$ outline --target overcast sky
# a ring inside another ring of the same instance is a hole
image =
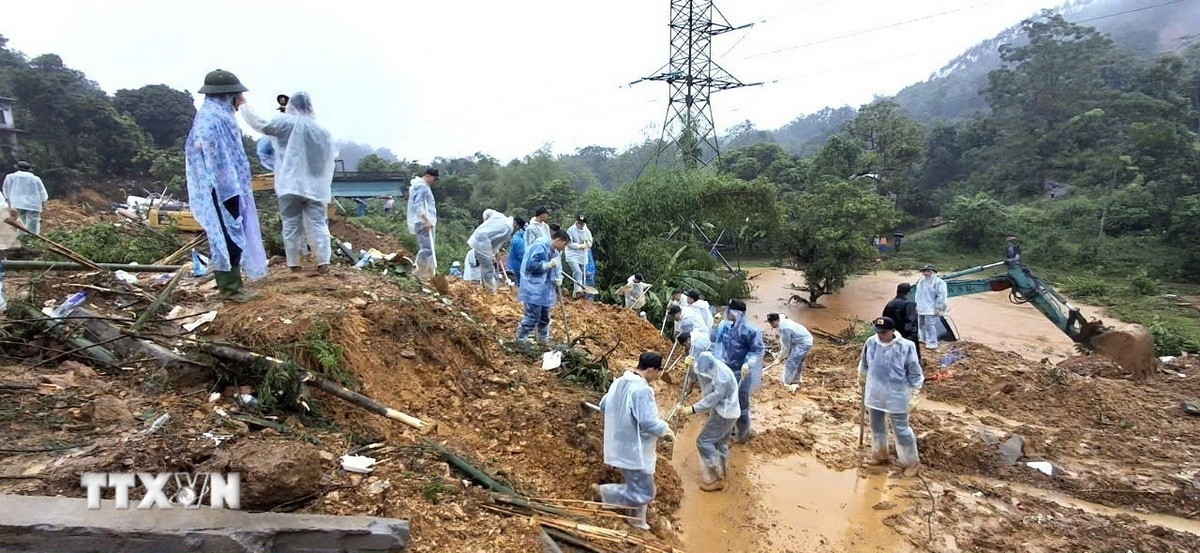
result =
[[[668,59],[668,0],[527,0],[337,1],[256,2],[216,0],[198,2],[111,0],[100,2],[43,0],[5,4],[3,33],[11,47],[30,56],[54,52],[109,91],[159,83],[195,92],[206,72],[217,67],[235,72],[251,90],[247,96],[261,113],[272,108],[275,94],[310,91],[320,119],[336,137],[391,148],[398,156],[419,160],[484,152],[507,161],[550,143],[557,153],[593,144],[622,148],[659,132],[666,106],[667,84],[654,82],[627,84],[660,69]],[[726,91],[713,96],[718,129],[749,119],[760,128],[770,129],[825,106],[858,105],[925,79],[960,52],[1059,0],[725,0],[716,4],[732,24],[757,23],[754,27],[716,37],[712,51],[719,64],[744,82],[766,82],[765,86]],[[838,37],[953,10],[960,11],[845,38]]]

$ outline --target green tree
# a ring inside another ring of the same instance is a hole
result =
[[[925,132],[895,101],[886,100],[874,102],[862,107],[855,118],[845,126],[844,132],[857,141],[865,154],[861,160],[861,170],[878,174],[882,177],[885,189],[891,192],[901,192],[913,172],[923,160],[925,153]]]
[[[952,219],[951,234],[954,240],[960,245],[972,249],[980,247],[988,237],[998,238],[1000,233],[1009,232],[1003,228],[1007,223],[1007,208],[983,191],[973,196],[956,196],[947,207],[947,215]]]
[[[824,147],[820,150],[811,163],[809,174],[809,182],[815,182],[825,179],[842,180],[860,171],[862,164],[860,160],[864,154],[864,149],[858,141],[846,134],[840,133],[831,137]]]
[[[116,108],[132,117],[135,122],[153,138],[155,146],[159,148],[179,147],[189,131],[196,113],[192,97],[186,92],[173,89],[165,85],[147,85],[137,89],[124,89],[116,91],[113,101]]]
[[[896,210],[890,202],[859,182],[829,181],[813,185],[810,190],[796,195],[793,200],[787,203],[785,220],[781,235],[781,254],[791,259],[804,272],[809,304],[815,304],[820,296],[834,292],[844,286],[846,279],[864,264],[874,259],[877,254],[872,242],[872,238],[891,231],[897,220]]]

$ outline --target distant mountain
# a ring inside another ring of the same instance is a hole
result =
[[[1111,36],[1117,44],[1141,56],[1150,57],[1164,52],[1180,50],[1191,43],[1200,41],[1200,0],[1184,0],[1172,3],[1168,0],[1069,0],[1056,9],[1069,21],[1093,27]],[[952,60],[926,80],[903,88],[894,98],[917,120],[927,123],[939,120],[951,121],[967,117],[987,108],[979,92],[987,83],[987,74],[1000,66],[999,47],[1005,44],[1020,44],[1024,37],[1019,22],[996,36],[972,47]],[[758,131],[795,153],[810,154],[854,115],[854,110],[848,107],[824,109],[816,113],[800,117],[774,131]]]
[[[1057,9],[1069,21],[1093,27],[1111,36],[1116,43],[1140,56],[1149,57],[1165,52],[1181,49],[1200,35],[1200,1],[1190,0],[1163,5],[1167,0],[1071,0]],[[1005,44],[1020,44],[1024,38],[1018,23],[995,37],[976,45],[954,59],[924,82],[913,84],[897,93],[894,99],[908,110],[911,115],[921,121],[952,120],[968,116],[987,107],[977,92],[987,85],[987,74],[1001,65],[998,48]]]

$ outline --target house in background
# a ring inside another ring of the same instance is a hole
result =
[[[13,105],[16,99],[0,97],[0,161],[5,162],[2,168],[6,168],[16,162],[19,158],[18,134],[27,132],[16,127],[13,112]]]

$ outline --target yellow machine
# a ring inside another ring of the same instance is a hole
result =
[[[155,206],[148,210],[146,218],[147,224],[153,228],[173,227],[181,231],[190,232],[202,232],[203,228],[194,217],[189,209],[165,209]],[[266,173],[252,176],[251,187],[254,192],[274,189],[274,173]]]

